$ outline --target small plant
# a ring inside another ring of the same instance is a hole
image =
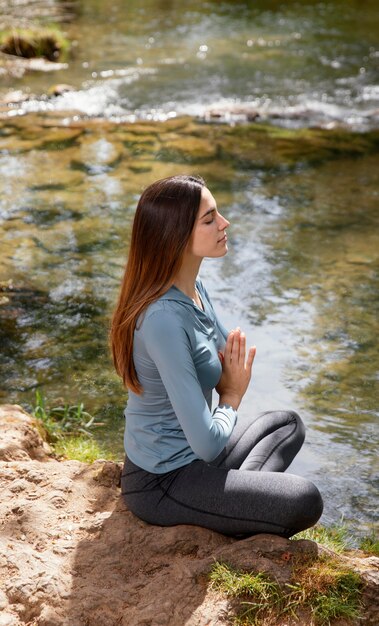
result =
[[[372,534],[368,536],[363,538],[360,543],[360,549],[363,551],[376,556],[379,556],[379,539],[377,535],[373,532]]]
[[[221,591],[231,598],[240,598],[241,602],[234,620],[234,624],[241,624],[252,625],[259,624],[261,619],[281,613],[283,608],[283,595],[278,584],[269,579],[265,574],[261,573],[255,574],[240,572],[230,567],[226,564],[216,562],[210,573],[211,587],[216,590]]]
[[[83,403],[76,405],[63,404],[52,408],[48,408],[44,397],[41,392],[36,390],[36,403],[32,413],[42,424],[49,442],[58,456],[63,456],[68,459],[90,463],[100,458],[112,460],[117,460],[115,454],[110,451],[95,440],[90,429],[96,427],[105,425],[104,423],[96,421],[94,416],[85,411]]]
[[[354,620],[360,617],[361,601],[361,581],[359,575],[331,557],[320,557],[312,562],[302,562],[294,566],[292,583],[281,586],[262,573],[257,574],[238,571],[223,563],[215,563],[209,575],[212,588],[222,592],[234,599],[231,607],[234,611],[233,624],[241,626],[252,626],[276,624],[281,617],[290,614],[296,619],[299,611],[307,611],[310,617],[309,626],[329,626],[334,619]]]
[[[73,437],[60,439],[54,446],[55,453],[59,456],[62,456],[69,460],[79,460],[87,463],[91,463],[100,458],[105,458],[110,459],[112,455],[111,455],[101,448],[99,444],[92,438],[85,437],[81,436],[82,437]]]
[[[335,558],[327,556],[321,556],[311,564],[304,563],[294,569],[294,578],[304,604],[308,605],[316,625],[322,626],[328,625],[335,619],[355,620],[360,617],[362,584],[359,574],[342,564]]]
[[[295,535],[292,539],[296,540],[299,539],[308,539],[316,542],[338,553],[342,552],[350,547],[352,543],[347,526],[345,526],[342,521],[339,525],[336,524],[329,527],[325,527],[317,525],[307,529]]]
[[[85,435],[90,438],[92,434],[89,429],[93,426],[100,426],[104,424],[95,421],[95,417],[85,411],[83,403],[76,405],[69,405],[68,403],[47,409],[45,399],[39,390],[36,390],[36,404],[33,410],[33,415],[41,421],[47,433],[49,440],[53,443],[67,436],[74,436]]]

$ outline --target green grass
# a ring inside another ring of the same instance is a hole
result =
[[[309,606],[315,624],[321,626],[328,625],[337,619],[354,620],[360,617],[362,607],[361,598],[362,581],[358,573],[341,564],[336,558],[322,556],[310,565],[305,563],[295,569],[294,576],[298,590],[300,599],[304,599],[304,604]]]
[[[379,539],[377,535],[373,532],[371,535],[366,537],[362,539],[359,546],[361,550],[367,553],[375,556],[379,556]]]
[[[45,398],[38,389],[36,395],[35,406],[33,410],[33,415],[40,420],[47,432],[49,440],[53,443],[65,436],[70,435],[76,436],[83,435],[91,436],[90,428],[96,426],[103,425],[95,421],[95,417],[85,411],[83,402],[73,406],[65,402],[54,407],[47,407]]]
[[[78,460],[91,463],[99,458],[115,460],[114,455],[94,439],[92,430],[97,427],[103,426],[103,423],[98,421],[84,409],[83,402],[76,405],[64,403],[54,407],[48,407],[44,396],[37,389],[35,405],[32,413],[41,424],[48,440],[56,454],[72,460]]]
[[[80,437],[64,438],[58,441],[54,446],[55,453],[59,456],[63,456],[65,459],[72,460],[79,460],[88,463],[92,463],[96,460],[102,458],[110,459],[111,455],[106,451],[93,439],[81,436]]]
[[[238,571],[223,563],[216,562],[211,571],[209,576],[212,588],[225,594],[229,597],[234,599],[238,597],[241,601],[236,611],[236,615],[232,618],[234,624],[260,624],[260,618],[266,619],[282,612],[283,610],[283,595],[278,584],[272,581],[264,573],[252,574]]]
[[[334,620],[343,619],[348,623],[359,618],[361,611],[361,590],[362,584],[359,575],[332,558],[323,556],[313,561],[299,563],[294,566],[292,583],[282,586],[261,572],[257,574],[238,571],[224,563],[215,563],[209,575],[211,588],[227,595],[231,600],[231,621],[236,626],[258,626],[276,624],[279,618],[291,616],[296,619],[299,611],[308,613],[310,626],[329,626]]]
[[[356,537],[351,536],[349,529],[343,522],[329,527],[325,527],[318,525],[301,532],[294,536],[292,539],[308,539],[316,542],[338,553],[357,547],[368,554],[379,556],[379,540],[378,536],[374,531],[369,535],[358,540]]]
[[[296,540],[299,539],[306,539],[314,541],[338,553],[340,553],[349,548],[352,547],[353,540],[349,533],[347,526],[342,523],[327,527],[325,527],[318,525],[312,527],[295,535],[292,539]]]

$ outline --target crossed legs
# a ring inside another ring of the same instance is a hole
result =
[[[284,473],[304,442],[304,427],[298,415],[290,411],[275,411],[261,414],[253,422],[238,423],[225,449],[210,465],[200,460],[166,474],[152,474],[136,466],[126,458],[122,480],[122,492],[129,509],[146,522],[160,525],[195,524],[229,535],[249,535],[266,532],[277,534],[288,537],[316,523],[321,515],[323,506],[320,494],[313,483],[299,476]]]

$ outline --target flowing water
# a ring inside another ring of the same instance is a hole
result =
[[[66,28],[78,41],[74,58],[54,81],[71,83],[76,90],[56,99],[35,97],[6,111],[0,124],[0,283],[1,401],[32,405],[36,389],[41,388],[51,404],[81,401],[108,425],[95,433],[107,450],[122,458],[122,411],[127,397],[112,369],[107,347],[107,326],[125,261],[136,200],[143,187],[159,177],[185,171],[204,175],[224,215],[231,221],[229,254],[221,260],[206,260],[201,273],[227,326],[241,325],[257,348],[253,380],[240,411],[248,415],[279,406],[294,408],[302,415],[309,431],[306,444],[291,468],[317,482],[325,499],[324,523],[339,522],[343,516],[358,534],[368,530],[377,519],[377,408],[378,171],[379,134],[371,111],[377,106],[374,3],[366,2],[364,15],[356,3],[194,2],[145,2],[113,2],[110,10],[102,2],[86,1],[79,16]],[[262,112],[259,124],[211,124],[178,114],[201,115],[208,106],[252,103]],[[12,86],[37,95],[46,92],[53,79],[45,74],[13,80]],[[279,115],[277,127],[264,124],[264,115]],[[344,127],[327,130],[308,126],[329,125],[339,119]]]
[[[366,0],[364,6],[353,0],[336,0],[332,2],[256,0],[231,2],[183,0],[179,3],[171,0],[115,0],[110,4],[101,0],[87,0],[77,3],[78,17],[65,28],[74,42],[73,55],[68,68],[53,75],[35,75],[12,83],[14,87],[28,90],[35,95],[44,94],[53,82],[70,83],[76,90],[53,100],[33,98],[18,110],[76,109],[79,113],[125,119],[141,118],[164,119],[176,113],[201,114],[215,106],[230,109],[241,107],[255,110],[264,118],[273,118],[285,124],[324,123],[342,122],[360,129],[366,129],[378,124],[379,93],[378,48],[379,14],[376,0]]]

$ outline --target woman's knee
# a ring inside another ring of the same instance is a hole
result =
[[[288,410],[290,411],[286,411],[288,417],[288,421],[294,423],[296,426],[296,434],[299,440],[299,441],[303,442],[305,438],[305,426],[303,421],[297,412],[296,412],[292,410]]]
[[[297,531],[303,530],[312,526],[320,519],[323,511],[323,499],[317,487],[309,480],[301,478],[301,487],[298,491],[294,508],[297,512],[297,516],[296,525],[298,529]]]
[[[268,411],[260,415],[260,417],[270,416],[278,429],[287,425],[294,425],[294,430],[298,439],[304,441],[305,437],[305,426],[301,418],[298,413],[293,410],[278,410],[274,411]]]

